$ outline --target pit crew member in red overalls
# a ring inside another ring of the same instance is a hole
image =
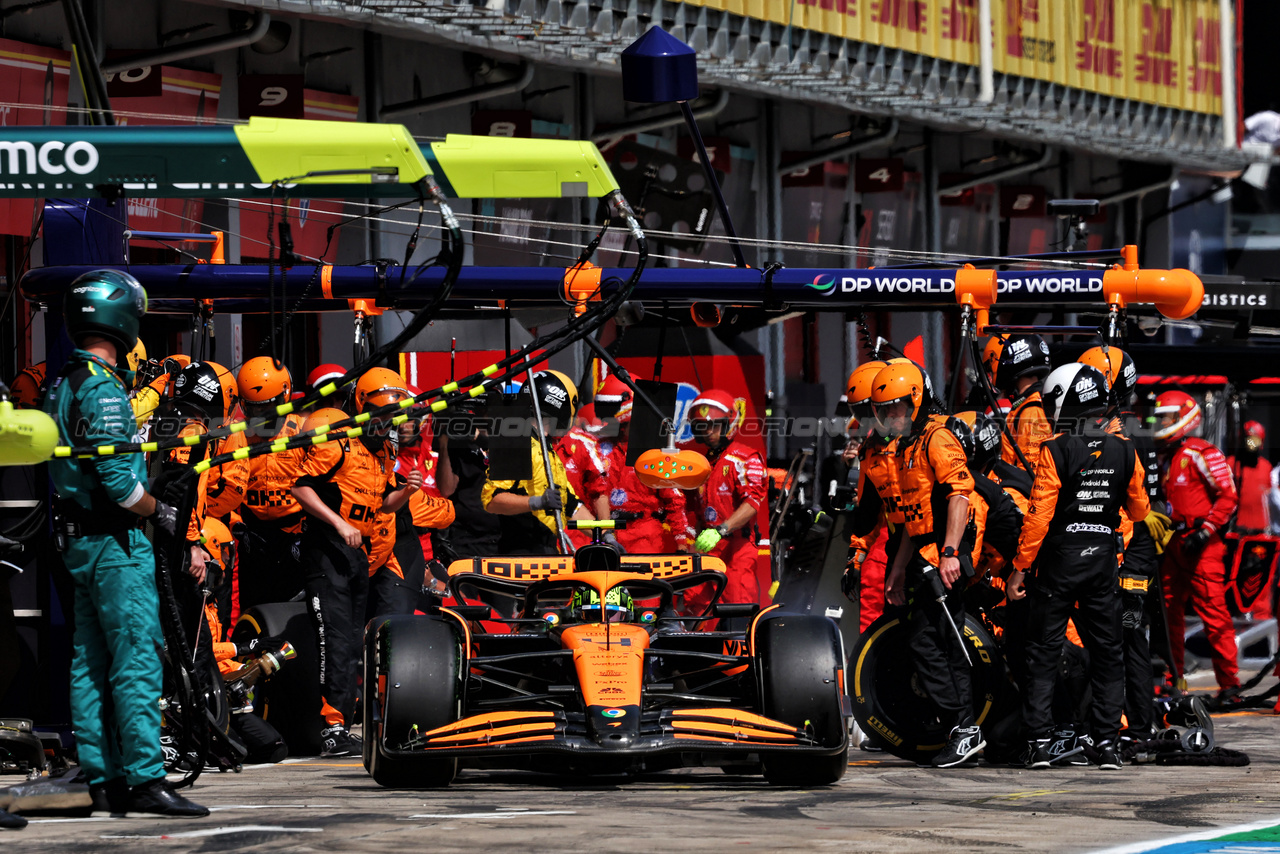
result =
[[[694,523],[704,527],[694,542],[698,551],[720,557],[726,565],[727,584],[720,601],[726,603],[761,603],[767,591],[759,589],[756,571],[758,550],[757,513],[767,498],[767,476],[765,463],[759,452],[734,438],[739,422],[737,402],[733,395],[720,389],[709,389],[694,400],[689,418],[695,439],[708,448],[707,456],[712,468],[709,478],[698,489],[695,501]]]
[[[586,478],[587,501],[596,518],[622,520],[626,527],[606,535],[605,539],[621,547],[625,553],[646,554],[670,554],[676,551],[687,551],[692,543],[693,531],[686,515],[685,495],[675,488],[653,489],[641,483],[632,466],[627,465],[629,430],[633,405],[630,389],[612,374],[606,381],[596,399],[597,411],[602,417],[615,419],[617,426],[617,438],[602,438],[596,451],[603,459],[603,470],[597,475]]]
[[[1273,477],[1273,468],[1268,459],[1261,454],[1266,435],[1264,426],[1255,419],[1244,423],[1244,445],[1238,454],[1228,458],[1232,473],[1238,486],[1239,506],[1235,529],[1241,536],[1269,533],[1273,524],[1269,504],[1269,494]],[[1255,620],[1272,618],[1271,589],[1269,585],[1254,601],[1249,612]]]
[[[1237,492],[1228,462],[1220,450],[1208,442],[1193,435],[1202,423],[1201,409],[1196,400],[1183,391],[1164,391],[1156,400],[1156,443],[1168,460],[1165,478],[1165,492],[1171,517],[1178,530],[1166,549],[1161,570],[1174,667],[1182,678],[1184,657],[1185,604],[1189,597],[1204,622],[1220,696],[1239,688],[1237,653],[1233,621],[1227,609],[1223,584],[1225,551],[1224,530],[1238,504]]]

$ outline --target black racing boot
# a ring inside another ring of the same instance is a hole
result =
[[[322,750],[320,755],[324,758],[336,758],[362,752],[362,743],[358,743],[343,725],[336,725],[322,729],[321,736]]]
[[[124,816],[128,811],[130,804],[130,790],[124,778],[116,778],[104,782],[91,785],[89,790],[92,801],[92,807],[91,816],[98,817]]]
[[[1062,757],[1063,761],[1059,762],[1055,760],[1055,764],[1064,764],[1074,766],[1088,766],[1096,755],[1096,750],[1092,738],[1087,734],[1074,735],[1076,731],[1072,730],[1072,736],[1073,742],[1069,752]]]
[[[1098,767],[1102,770],[1118,770],[1123,767],[1123,763],[1120,752],[1116,744],[1110,740],[1105,740],[1098,743],[1096,750],[1098,755],[1097,761]]]
[[[163,817],[186,818],[204,817],[209,815],[208,808],[194,803],[176,793],[171,784],[163,777],[155,780],[133,787],[128,813],[129,817]]]
[[[1056,765],[1087,765],[1088,761],[1083,757],[1084,745],[1080,742],[1088,736],[1079,736],[1077,728],[1073,725],[1066,725],[1055,728],[1051,735],[1048,749],[1051,757],[1051,764]]]
[[[1027,767],[1033,769],[1048,769],[1052,764],[1053,756],[1050,751],[1051,739],[1043,738],[1028,741],[1028,750]]]
[[[962,764],[974,758],[985,746],[981,731],[977,725],[963,727],[955,727],[951,732],[948,742],[940,752],[932,758],[930,764],[936,768],[951,768]]]

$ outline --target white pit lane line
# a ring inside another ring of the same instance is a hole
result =
[[[574,815],[577,811],[561,810],[550,810],[540,811],[506,808],[502,811],[465,813],[421,814],[412,815],[402,820],[423,819],[449,820],[464,819],[506,819],[527,816],[558,815]]]
[[[135,834],[101,835],[100,839],[174,839],[212,837],[239,833],[258,832],[283,833],[295,833],[322,832],[323,828],[303,828],[265,825],[247,825],[245,826],[229,826],[166,834],[149,835]]]
[[[339,809],[339,805],[329,804],[247,804],[245,805],[231,805],[210,807],[210,812],[273,809],[316,809],[320,808],[333,809]],[[84,817],[39,819],[31,819],[29,824],[76,823],[112,821],[123,820],[123,817],[115,816],[110,817],[106,816],[95,817],[88,816]]]

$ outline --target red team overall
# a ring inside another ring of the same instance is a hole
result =
[[[767,475],[765,463],[759,452],[734,437],[739,421],[735,398],[724,390],[708,389],[693,402],[689,419],[696,439],[707,447],[712,470],[706,482],[698,488],[691,522],[703,529],[696,539],[697,551],[720,557],[725,562],[728,580],[720,601],[727,603],[764,603],[768,591],[761,588],[757,573],[758,543],[756,520],[759,509],[767,499]]]
[[[1155,439],[1169,459],[1164,482],[1171,518],[1179,530],[1166,550],[1161,571],[1174,664],[1179,676],[1183,675],[1185,606],[1188,597],[1203,620],[1212,652],[1215,675],[1221,692],[1239,688],[1237,653],[1233,621],[1227,609],[1223,584],[1226,548],[1223,533],[1237,506],[1237,493],[1228,462],[1220,450],[1204,440],[1193,436],[1202,419],[1200,407],[1194,399],[1182,391],[1167,391],[1157,398],[1155,414],[1158,420]]]
[[[626,528],[616,531],[612,538],[630,554],[668,554],[689,549],[693,535],[686,513],[685,497],[681,491],[673,488],[653,489],[642,483],[632,466],[627,465],[629,429],[633,407],[632,392],[616,375],[610,374],[596,396],[597,411],[604,417],[615,419],[617,426],[616,438],[600,438],[594,454],[604,461],[599,474],[586,478],[584,495],[596,517],[623,521]]]

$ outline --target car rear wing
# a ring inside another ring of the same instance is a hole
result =
[[[545,556],[501,556],[455,560],[447,569],[450,576],[472,573],[519,583],[532,583],[556,576],[573,574],[576,570],[573,557],[569,555]],[[675,554],[671,555],[625,555],[621,557],[622,571],[650,576],[657,579],[666,580],[708,571],[726,573],[725,563],[719,558],[702,555]]]

